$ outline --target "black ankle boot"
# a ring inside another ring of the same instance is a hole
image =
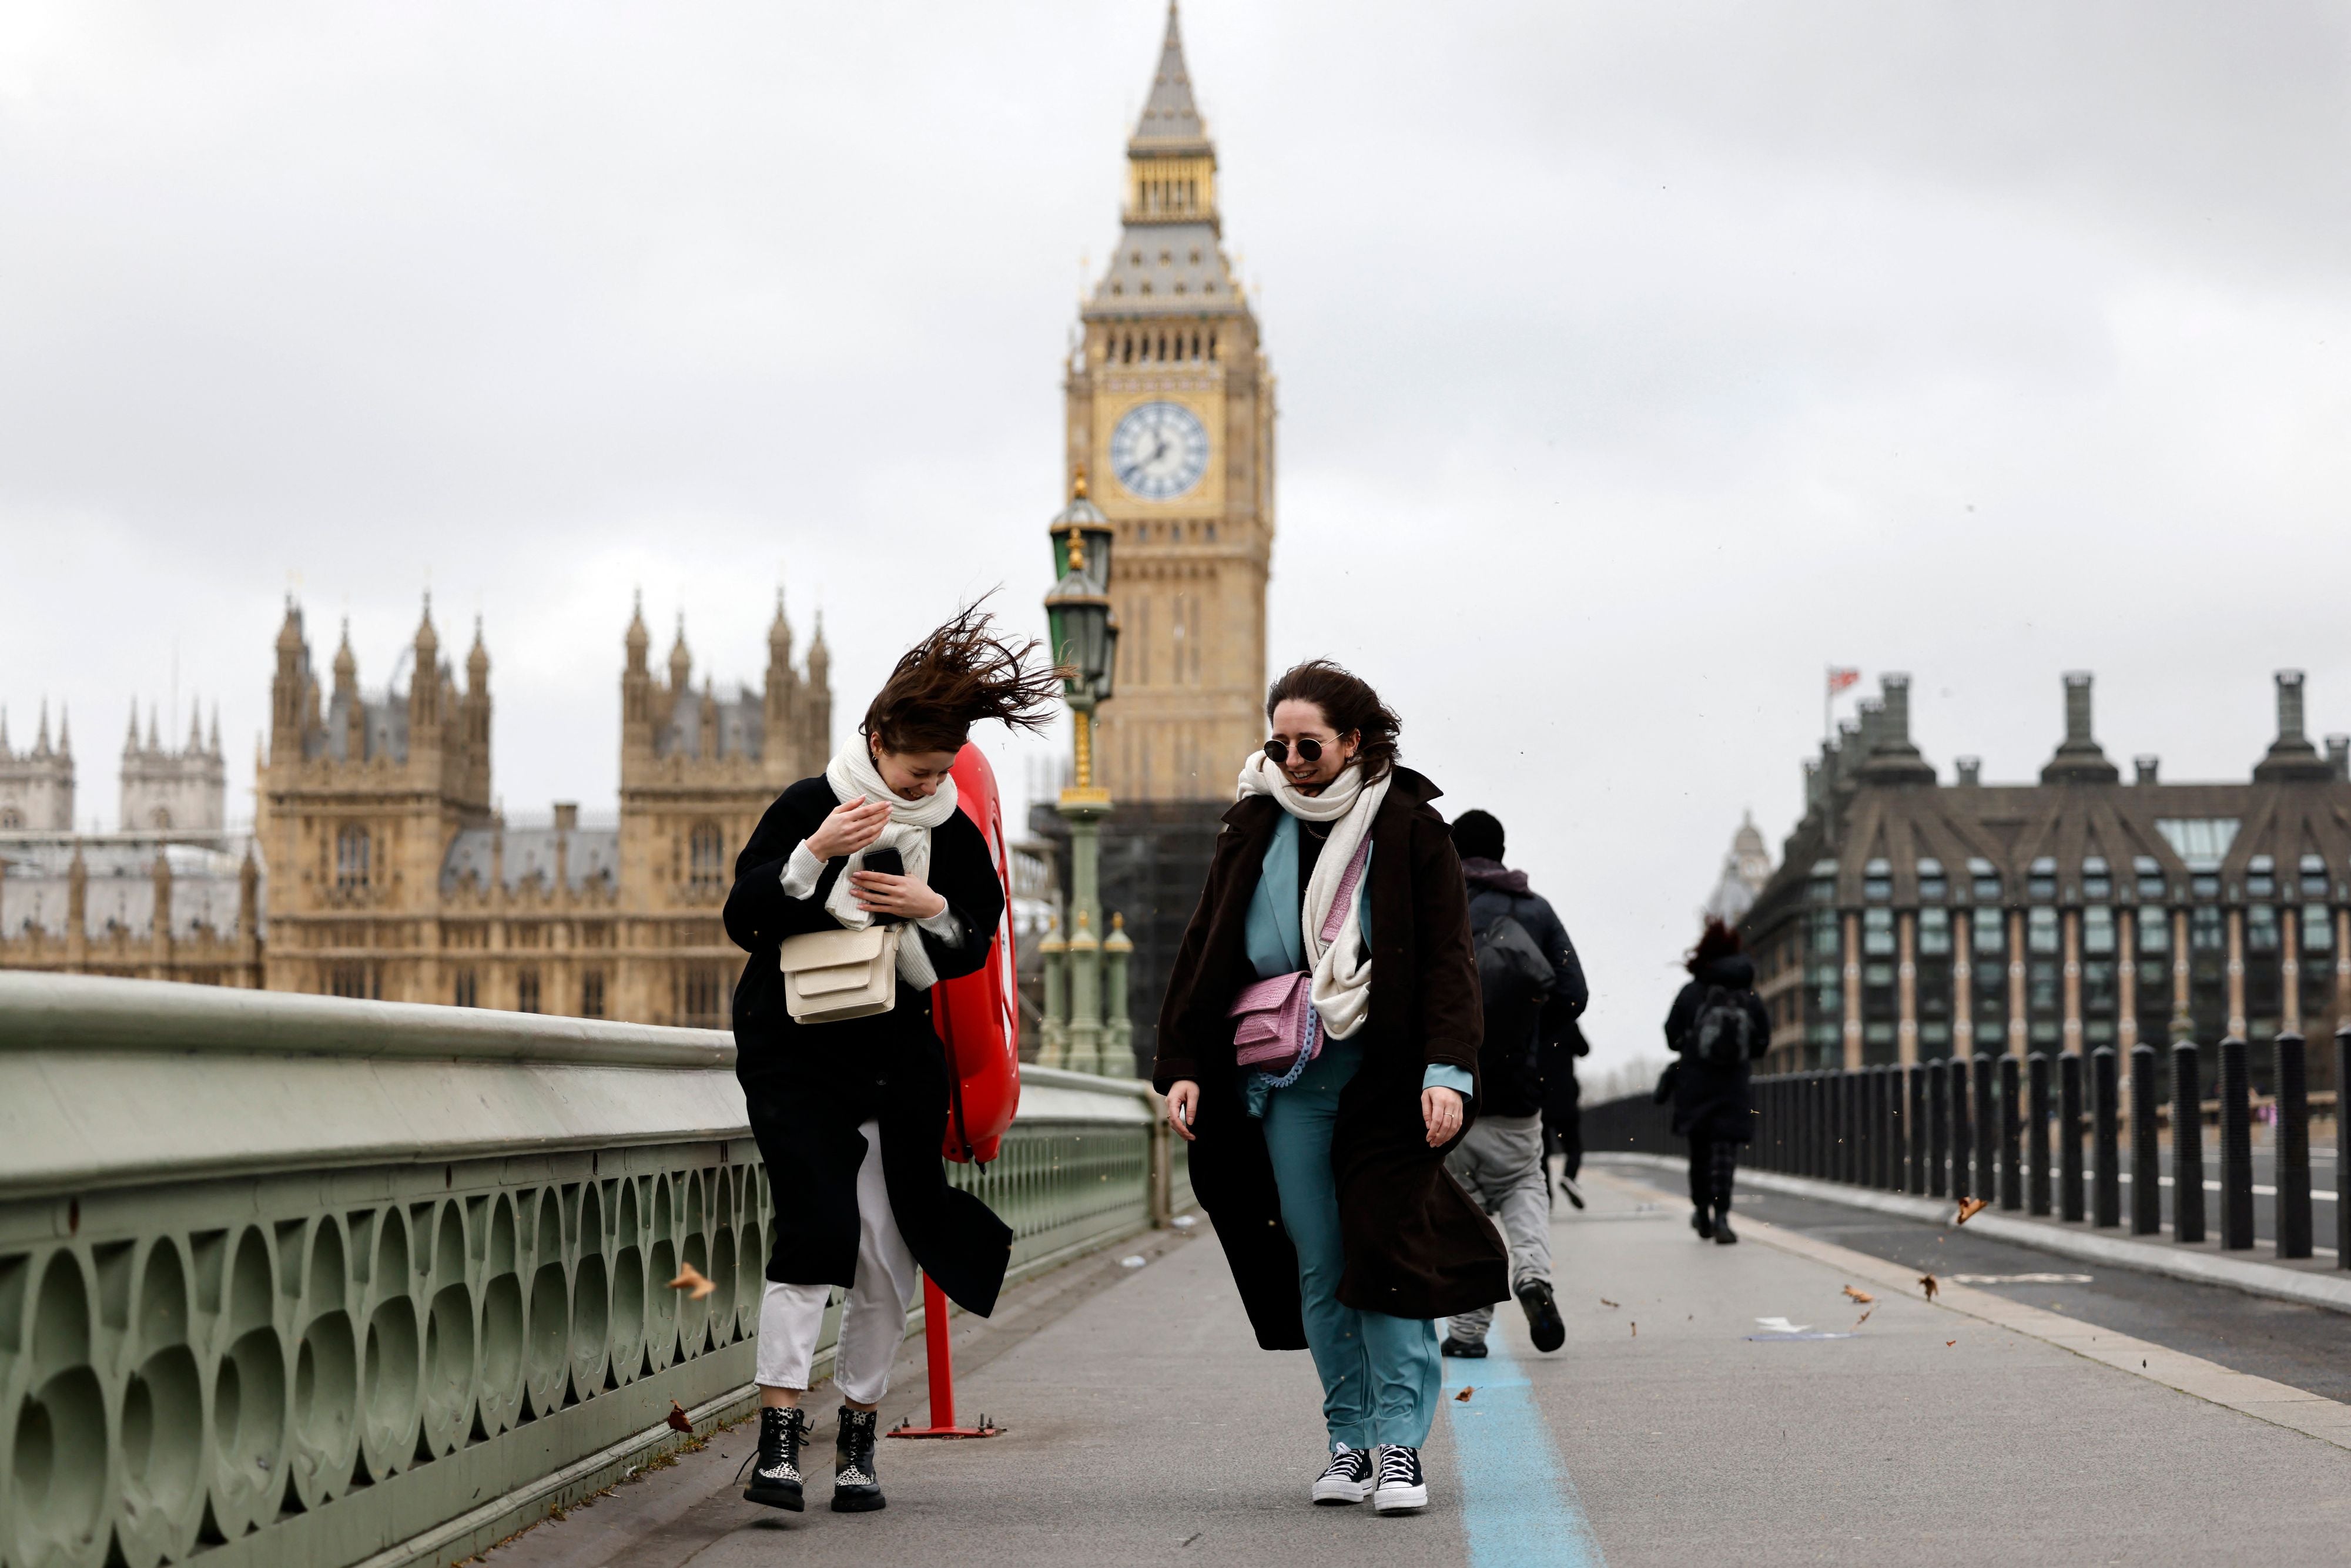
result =
[[[1713,1220],[1713,1240],[1719,1245],[1736,1244],[1739,1239],[1731,1228],[1729,1218],[1729,1206],[1726,1203],[1717,1207]]]
[[[1703,1206],[1695,1206],[1691,1224],[1700,1239],[1711,1239],[1714,1235],[1714,1222],[1708,1208]]]
[[[844,1405],[840,1410],[836,1447],[835,1486],[831,1509],[841,1512],[876,1511],[885,1507],[875,1462],[878,1411],[857,1411]]]
[[[804,1511],[803,1488],[799,1459],[809,1424],[805,1411],[764,1406],[759,1413],[759,1430],[751,1480],[742,1494],[745,1500],[794,1511]]]

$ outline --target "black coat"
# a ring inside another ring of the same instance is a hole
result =
[[[1470,882],[1468,916],[1472,933],[1480,932],[1496,918],[1506,915],[1518,921],[1554,967],[1553,987],[1539,1013],[1524,1019],[1525,1034],[1516,1039],[1500,1038],[1499,1020],[1489,1017],[1481,1054],[1481,1081],[1487,1114],[1517,1117],[1538,1115],[1544,1108],[1543,1061],[1572,1030],[1588,1005],[1588,986],[1567,932],[1548,900],[1527,890],[1523,873],[1509,873],[1507,884],[1493,877]]]
[[[770,1182],[776,1223],[766,1278],[779,1283],[852,1285],[860,1229],[854,1183],[866,1148],[860,1124],[878,1121],[891,1208],[914,1258],[950,1298],[982,1317],[992,1312],[1008,1260],[1013,1232],[978,1199],[947,1186],[941,1153],[949,1093],[943,1046],[931,1025],[931,994],[900,980],[894,1009],[867,1018],[818,1025],[797,1024],[788,1014],[777,949],[786,936],[838,927],[823,904],[846,866],[846,857],[829,862],[809,899],[793,900],[782,890],[782,870],[792,852],[840,802],[820,775],[794,784],[769,808],[739,857],[724,919],[730,938],[750,955],[733,998],[738,1079]],[[959,810],[933,831],[927,880],[958,918],[964,939],[953,947],[926,931],[920,936],[941,979],[969,974],[984,967],[1006,898],[980,831]]]
[[[1428,1147],[1419,1101],[1426,1067],[1441,1062],[1476,1073],[1482,1025],[1461,869],[1444,821],[1428,803],[1440,793],[1425,777],[1400,768],[1374,826],[1369,873],[1374,974],[1361,1068],[1341,1093],[1332,1155],[1347,1266],[1335,1293],[1344,1305],[1418,1320],[1452,1315],[1508,1298],[1508,1253],[1496,1229],[1443,1166],[1444,1148]],[[1305,1348],[1296,1254],[1284,1228],[1261,1123],[1244,1108],[1227,1007],[1256,976],[1246,953],[1245,921],[1281,806],[1254,795],[1226,812],[1203,894],[1177,952],[1162,1012],[1153,1082],[1164,1092],[1180,1079],[1198,1082],[1202,1092],[1189,1159],[1195,1191],[1214,1222],[1260,1345],[1269,1349]],[[1464,1134],[1479,1111],[1475,1087],[1465,1106]]]
[[[1751,962],[1744,956],[1731,955],[1710,961],[1679,991],[1664,1023],[1667,1042],[1680,1056],[1675,1071],[1673,1134],[1715,1142],[1750,1142],[1754,1115],[1750,1089],[1750,1061],[1769,1050],[1769,1013],[1752,989],[1754,973]],[[1752,1026],[1749,1058],[1729,1067],[1714,1067],[1698,1059],[1687,1038],[1706,988],[1718,985],[1736,994]]]

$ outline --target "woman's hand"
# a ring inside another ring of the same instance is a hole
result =
[[[1188,1143],[1196,1137],[1192,1128],[1199,1103],[1199,1086],[1196,1081],[1179,1080],[1171,1086],[1166,1098],[1168,1121],[1176,1133]]]
[[[932,918],[948,908],[946,899],[916,878],[861,870],[849,874],[857,907],[871,915],[887,915],[915,921]]]
[[[1463,1123],[1463,1103],[1460,1094],[1453,1089],[1438,1086],[1425,1088],[1421,1096],[1421,1106],[1426,1129],[1426,1142],[1432,1147],[1440,1146],[1458,1133]]]
[[[829,861],[862,851],[873,843],[888,825],[890,808],[886,802],[868,802],[861,796],[838,806],[805,841],[811,854],[820,861]]]

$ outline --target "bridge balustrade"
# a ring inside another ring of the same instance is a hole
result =
[[[747,1408],[773,1200],[746,1124],[726,1033],[102,978],[0,974],[0,1568],[447,1563],[615,1479],[678,1437],[662,1423],[675,1406],[705,1419]],[[1016,1276],[1122,1238],[1191,1206],[1187,1170],[1143,1084],[1029,1068],[1019,1115],[988,1168],[949,1167],[1014,1227]],[[668,1284],[689,1263],[714,1287],[702,1301]]]

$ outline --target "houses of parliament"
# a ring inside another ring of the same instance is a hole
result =
[[[492,804],[490,657],[478,625],[460,669],[445,653],[428,606],[391,683],[364,688],[347,630],[322,683],[300,607],[289,601],[276,642],[269,732],[256,770],[256,820],[249,836],[225,830],[218,735],[175,753],[132,735],[124,757],[123,829],[101,835],[73,832],[71,740],[51,744],[46,724],[32,751],[0,758],[0,967],[115,975],[638,1021],[724,1028],[738,955],[720,924],[736,849],[785,786],[822,768],[831,750],[829,657],[820,627],[799,666],[781,599],[770,628],[763,688],[697,686],[682,622],[660,670],[640,607],[627,624],[620,686],[621,783],[616,823],[583,826],[576,803],[557,802],[544,822],[509,823]]]

